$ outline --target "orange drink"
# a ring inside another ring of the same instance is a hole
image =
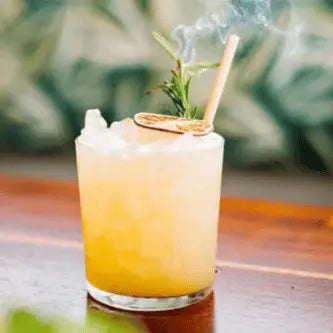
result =
[[[86,270],[88,290],[92,297],[103,303],[120,308],[134,310],[162,310],[186,306],[207,296],[211,290],[214,278],[222,165],[224,140],[215,133],[200,137],[167,133],[138,127],[129,119],[115,123],[108,129],[98,110],[88,110],[86,117],[86,125],[76,143]]]

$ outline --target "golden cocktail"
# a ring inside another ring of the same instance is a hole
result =
[[[197,137],[160,132],[138,127],[129,119],[113,124],[109,129],[97,110],[91,110],[87,112],[85,128],[76,143],[83,231],[88,292],[99,301],[119,308],[139,310],[162,310],[186,306],[207,296],[211,289],[214,279],[221,178],[224,140],[215,133],[202,137]]]

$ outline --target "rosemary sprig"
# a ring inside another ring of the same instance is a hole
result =
[[[190,119],[196,119],[198,112],[198,106],[192,107],[189,100],[190,86],[193,78],[200,75],[204,71],[210,68],[217,68],[219,64],[204,62],[200,62],[188,64],[184,64],[183,60],[177,55],[175,50],[171,43],[163,36],[156,32],[153,32],[152,35],[155,40],[168,54],[175,62],[175,66],[171,71],[171,80],[166,80],[161,84],[153,86],[151,90],[150,90],[145,93],[151,93],[157,91],[162,91],[171,99],[175,107],[174,115]]]

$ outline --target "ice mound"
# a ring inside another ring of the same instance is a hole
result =
[[[184,134],[182,135],[143,128],[136,125],[132,119],[128,118],[118,122],[113,122],[109,128],[106,122],[102,116],[100,110],[96,109],[91,109],[86,112],[85,119],[85,124],[77,141],[81,144],[101,153],[121,152],[128,151],[132,153],[146,153],[156,151],[194,150],[197,149],[209,148],[220,144],[223,138],[218,135],[213,133],[200,137],[196,137],[190,134]]]
[[[91,109],[86,112],[85,119],[85,124],[78,139],[78,142],[95,150],[98,150],[102,152],[107,152],[122,149],[126,147],[126,141],[120,136],[108,129],[107,124],[105,120],[101,115],[100,110],[96,109]]]

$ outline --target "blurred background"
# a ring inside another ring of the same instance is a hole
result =
[[[62,179],[75,179],[75,161],[73,141],[82,128],[85,111],[89,108],[100,108],[108,122],[132,116],[138,112],[163,112],[171,106],[162,94],[144,95],[144,91],[169,76],[172,63],[151,39],[151,31],[156,30],[169,37],[173,29],[180,24],[191,24],[204,12],[204,1],[198,0],[0,0],[0,173]],[[216,130],[227,139],[223,188],[224,195],[329,205],[333,204],[333,0],[296,0],[289,2],[276,0],[273,4],[274,29],[243,32],[241,45],[216,120]],[[204,74],[194,85],[191,93],[194,102],[204,109],[215,72]],[[224,47],[213,38],[205,41],[204,60],[219,60]]]

